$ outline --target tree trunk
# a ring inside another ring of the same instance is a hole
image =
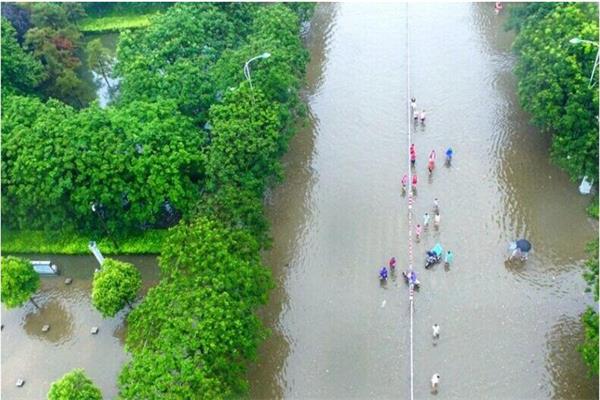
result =
[[[75,100],[77,101],[80,107],[80,108],[84,108],[84,105],[82,101],[78,95],[74,95]]]
[[[111,90],[112,92],[112,88],[107,77],[107,75],[105,71],[103,66],[101,64],[100,67],[101,74],[103,77],[110,91]]]
[[[34,301],[33,297],[30,297],[30,300],[33,305],[39,310],[40,308],[38,304]]]

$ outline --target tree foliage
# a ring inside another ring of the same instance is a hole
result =
[[[598,5],[590,3],[531,3],[522,5],[511,5],[507,27],[516,29],[518,33],[513,47],[519,55],[516,74],[519,79],[518,92],[522,107],[531,114],[535,125],[552,134],[551,156],[574,180],[586,175],[598,182],[598,73],[596,73],[591,86],[589,81],[598,49],[594,44],[583,43],[575,45],[569,42],[574,38],[598,41]],[[585,330],[585,341],[580,350],[592,373],[598,373],[598,313],[589,307],[582,317]],[[598,302],[598,243],[594,242],[590,248],[591,257],[586,263],[588,270],[584,276],[594,293],[594,299]]]
[[[505,30],[514,30],[518,33],[528,20],[538,20],[543,18],[547,14],[553,11],[555,7],[567,3],[553,2],[531,2],[527,3],[508,4],[508,8],[509,16],[505,24]]]
[[[57,228],[67,223],[84,232],[97,229],[101,217],[111,231],[127,233],[157,224],[169,207],[183,214],[183,222],[169,232],[160,261],[162,280],[128,316],[127,348],[133,355],[118,379],[122,398],[229,398],[242,396],[248,389],[244,371],[266,333],[254,312],[265,301],[273,280],[260,262],[260,251],[268,242],[268,228],[262,205],[265,190],[283,175],[278,159],[285,152],[296,118],[304,113],[299,94],[308,55],[300,37],[301,27],[311,13],[312,5],[229,3],[173,4],[146,29],[121,34],[115,71],[121,78],[121,95],[104,110],[95,105],[79,111],[57,100],[44,101],[15,95],[2,105],[2,222],[12,228]],[[69,28],[78,15],[50,6],[32,20],[39,24],[27,33],[27,43],[51,77],[45,84],[59,83],[53,93],[76,93],[75,80],[65,70],[73,69],[78,61],[70,58],[79,41]],[[122,298],[131,298],[133,292],[118,285],[133,279],[111,276],[102,295],[97,280],[108,274],[102,271],[94,281],[94,302],[104,315],[114,315],[123,305]],[[268,51],[272,57],[251,63],[252,89],[243,74],[243,65],[251,58]],[[95,204],[98,216],[91,213],[90,204]]]
[[[549,6],[536,6],[536,10],[520,22],[520,30],[513,46],[520,56],[516,71],[519,80],[518,89],[519,97],[524,109],[532,114],[533,122],[543,130],[552,132],[553,137],[551,154],[555,161],[574,179],[587,175],[598,181],[598,72],[593,79],[594,87],[589,88],[589,79],[598,48],[590,44],[571,45],[568,40],[576,37],[597,40],[598,36],[598,8],[596,4],[568,3]]]
[[[40,86],[42,94],[46,97],[55,97],[75,106],[82,107],[91,100],[90,95],[85,89],[84,83],[77,75],[75,71],[82,64],[77,53],[81,38],[81,34],[75,22],[86,15],[81,5],[73,3],[26,3],[18,6],[28,8],[33,26],[25,34],[25,46],[31,53],[44,67],[44,80]]]
[[[30,13],[26,10],[15,3],[9,3],[7,2],[2,4],[2,7],[0,8],[1,16],[9,22],[16,31],[16,37],[19,43],[22,44],[26,32],[30,27]],[[4,36],[4,31],[2,33]]]
[[[162,279],[159,285],[151,289],[141,304],[128,317],[127,349],[134,355],[132,361],[126,365],[120,376],[120,393],[123,398],[186,398],[199,399],[226,398],[243,394],[247,388],[245,377],[246,361],[254,359],[259,342],[266,334],[254,312],[256,307],[266,302],[268,290],[272,285],[269,271],[260,264],[258,242],[245,231],[229,229],[214,221],[204,218],[198,218],[192,222],[180,225],[173,229],[163,248],[160,261]]]
[[[207,3],[180,3],[168,9],[164,15],[160,15],[148,29],[134,32],[124,32],[119,42],[116,72],[122,77],[121,94],[121,102],[128,102],[138,99],[154,99],[158,97],[175,100],[182,112],[195,118],[201,118],[215,98],[215,86],[210,76],[211,65],[217,60],[224,49],[233,46],[239,39],[235,27],[226,14],[214,5]]]
[[[92,293],[92,303],[104,317],[112,317],[126,305],[130,305],[134,301],[141,286],[141,275],[135,266],[129,263],[119,261],[111,259],[105,259],[100,270],[94,274]]]
[[[62,378],[54,382],[50,388],[48,395],[48,400],[102,400],[102,395],[100,389],[94,385],[93,381],[85,375],[84,369],[75,369],[70,372],[65,374]]]
[[[123,107],[104,110],[95,105],[79,112],[54,99],[43,104],[39,99],[16,96],[3,103],[2,136],[2,198],[4,223],[19,228],[60,228],[68,221],[79,228],[88,229],[99,226],[98,217],[91,212],[90,203],[100,202],[108,226],[114,231],[127,231],[154,224],[164,212],[162,207],[167,199],[176,210],[189,210],[195,203],[198,191],[196,182],[201,172],[200,138],[191,121],[177,112],[175,104],[167,102],[154,103],[134,102]]]
[[[1,25],[1,53],[2,93],[14,92],[19,93],[31,93],[36,86],[40,83],[43,78],[43,68],[41,63],[24,50],[17,41],[16,35],[16,31],[8,21],[2,18]]]
[[[8,308],[12,308],[19,307],[29,300],[34,293],[38,290],[40,282],[39,276],[35,271],[31,262],[17,257],[10,256],[1,258],[1,295],[2,302]]]
[[[589,366],[590,373],[598,375],[599,369],[599,319],[597,311],[589,306],[586,311],[582,316],[582,321],[584,326],[585,336],[584,342],[580,348],[584,361]],[[588,246],[588,250],[590,257],[586,262],[586,266],[587,270],[584,274],[584,278],[588,284],[588,290],[593,292],[595,302],[597,303],[599,299],[599,258],[598,260],[599,245],[597,241],[593,241]]]

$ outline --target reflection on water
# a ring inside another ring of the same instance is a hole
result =
[[[292,139],[289,147],[294,150],[287,153],[282,160],[286,173],[285,184],[274,188],[273,192],[267,199],[270,205],[267,209],[268,218],[272,221],[286,220],[296,222],[287,224],[273,223],[270,231],[275,241],[273,247],[264,257],[265,264],[271,267],[276,286],[270,294],[269,304],[260,313],[265,324],[271,328],[271,334],[260,350],[258,361],[250,367],[249,376],[251,383],[251,398],[284,398],[283,388],[285,383],[277,380],[279,376],[284,376],[285,362],[294,339],[282,329],[281,313],[288,311],[286,283],[290,275],[296,273],[303,263],[301,250],[306,239],[306,227],[311,225],[311,220],[316,218],[312,204],[312,189],[318,178],[312,166],[315,135],[313,127],[318,126],[317,117],[309,105],[306,124]],[[306,39],[311,51],[311,60],[307,68],[307,84],[303,94],[308,103],[319,96],[322,75],[326,64],[326,57],[330,33],[334,26],[332,22],[337,8],[337,4],[321,4],[317,9],[311,23],[311,28]]]
[[[85,51],[87,44],[92,40],[99,38],[103,46],[109,50],[110,54],[114,57],[116,56],[116,48],[118,43],[119,33],[111,32],[110,33],[94,34],[89,34],[85,35],[82,46],[80,51],[82,64],[78,72],[84,82],[86,92],[91,94],[87,97],[97,99],[100,107],[106,107],[110,101],[112,101],[118,93],[119,79],[107,76],[108,84],[102,75],[98,74],[90,69]]]
[[[577,347],[584,341],[584,336],[583,327],[578,317],[565,317],[561,318],[546,335],[548,341],[547,346],[548,346],[547,369],[550,375],[547,379],[549,379],[553,389],[553,393],[548,393],[554,399],[566,400],[569,399],[580,399],[583,393],[589,393],[591,398],[598,398],[598,385],[589,386],[588,380],[580,378],[587,376],[588,371],[578,352],[572,350]]]
[[[72,338],[73,328],[73,320],[72,316],[63,305],[59,299],[46,299],[44,304],[38,309],[34,308],[25,317],[25,322],[23,326],[28,335],[39,340],[44,340],[56,344],[62,344]],[[42,332],[42,327],[47,324],[50,324],[50,330],[46,332]]]
[[[56,277],[44,276],[41,280],[41,287],[33,297],[40,306],[39,310],[29,303],[20,308],[9,310],[2,308],[2,350],[1,354],[2,378],[1,394],[3,399],[44,399],[51,383],[73,368],[84,368],[86,372],[101,389],[105,398],[116,398],[116,379],[121,367],[128,357],[123,348],[123,341],[126,333],[124,320],[129,310],[125,308],[113,318],[104,319],[91,303],[91,279],[98,262],[91,256],[20,255],[25,258],[50,260],[59,267],[61,275]],[[155,256],[130,256],[116,258],[134,264],[142,273],[143,293],[158,281],[158,269]],[[26,384],[21,388],[16,388],[15,383],[18,378],[26,379]],[[99,327],[99,333],[91,336],[90,331],[93,326]],[[66,277],[74,278],[70,286],[63,283]],[[47,324],[51,325],[49,332],[42,332],[42,327]]]

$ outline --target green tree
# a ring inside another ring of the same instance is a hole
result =
[[[599,319],[598,314],[595,309],[589,307],[582,316],[582,321],[584,326],[585,336],[584,342],[580,348],[584,361],[588,366],[591,374],[598,374],[599,370]],[[599,299],[599,261],[598,257],[599,245],[596,240],[588,245],[588,250],[590,257],[586,262],[587,271],[584,273],[584,277],[588,284],[588,290],[593,292],[595,302],[597,303]]]
[[[130,232],[155,223],[161,218],[161,207],[167,199],[173,207],[185,214],[192,209],[197,200],[202,172],[201,138],[190,119],[180,115],[174,103],[165,101],[154,103],[134,102],[118,108],[101,109],[97,106],[92,106],[78,112],[60,102],[54,100],[44,103],[36,99],[14,96],[3,103],[2,134],[2,203],[3,223],[16,227],[57,229],[64,226],[66,222],[79,229],[100,231],[97,216],[90,211],[90,203],[97,202],[102,204],[107,224],[111,231]]]
[[[226,228],[221,224],[205,218],[199,218],[189,223],[182,223],[172,230],[164,246],[160,261],[162,279],[159,285],[151,289],[143,301],[128,317],[127,349],[134,355],[131,362],[125,366],[119,378],[120,394],[123,398],[185,398],[204,399],[237,397],[247,391],[245,375],[247,361],[255,358],[258,344],[265,336],[265,332],[254,312],[258,306],[267,302],[267,292],[272,286],[270,273],[260,262],[258,242],[246,231]]]
[[[113,59],[108,49],[104,47],[99,39],[94,39],[89,42],[86,50],[88,57],[88,64],[92,69],[103,77],[109,89],[112,89],[108,79],[112,66],[112,61]]]
[[[532,2],[528,3],[512,3],[508,4],[508,8],[509,16],[505,24],[505,30],[514,30],[518,33],[527,22],[529,20],[533,21],[541,19],[547,14],[553,11],[555,7],[567,3],[551,2]]]
[[[65,9],[61,3],[31,3],[30,8],[32,24],[38,27],[50,27],[54,29],[59,29],[65,27],[68,23],[67,13],[66,13]]]
[[[52,384],[48,393],[48,400],[102,400],[102,394],[100,390],[86,374],[83,369],[74,369]]]
[[[101,269],[94,274],[92,293],[92,303],[104,317],[112,317],[126,305],[131,307],[131,303],[135,298],[141,286],[141,276],[136,267],[131,264],[111,259],[106,259],[103,263]]]
[[[281,111],[287,123],[291,123],[298,111],[299,103],[298,92],[302,82],[301,78],[308,60],[308,52],[303,46],[298,33],[300,24],[297,15],[287,7],[279,4],[266,7],[260,7],[255,12],[251,32],[245,45],[225,51],[214,67],[213,75],[219,91],[225,92],[230,88],[236,87],[245,80],[242,67],[247,60],[266,51],[272,54],[270,58],[251,63],[252,79],[255,88],[260,89],[270,101],[275,101],[285,104]]]
[[[11,24],[2,17],[1,25],[1,50],[2,54],[1,61],[2,87],[2,92],[10,91],[20,93],[31,93],[36,86],[43,80],[43,68],[40,62],[23,50],[17,41],[15,31]]]
[[[72,188],[74,175],[71,168],[76,163],[74,148],[68,143],[76,143],[70,133],[62,128],[62,124],[74,117],[74,109],[55,99],[45,103],[36,98],[17,96],[11,96],[2,102],[2,204],[3,225],[9,223],[14,227],[29,227],[38,228],[43,226],[58,227],[73,219],[72,206],[68,197],[68,191]]]
[[[74,105],[80,107],[92,100],[92,94],[85,90],[85,85],[74,71],[82,64],[77,52],[81,38],[81,33],[73,21],[79,18],[81,12],[80,7],[69,5],[65,3],[30,3],[22,6],[29,9],[34,27],[28,30],[25,36],[25,47],[29,49],[34,57],[40,61],[45,70],[45,80],[40,86],[42,93],[48,97],[55,97]]]
[[[580,179],[584,174],[598,181],[598,73],[595,77],[593,89],[589,87],[589,79],[595,59],[597,48],[588,44],[577,46],[570,44],[569,40],[575,37],[598,38],[598,4],[568,3],[555,6],[549,10],[545,7],[526,18],[513,46],[520,56],[516,70],[519,80],[518,89],[519,97],[524,109],[532,114],[533,122],[544,131],[551,132],[553,137],[551,155],[558,165],[565,169],[573,179]]]
[[[150,27],[142,31],[125,32],[120,39],[117,52],[118,63],[115,68],[116,73],[122,77],[120,98],[122,102],[130,102],[136,100],[153,100],[157,98],[172,99],[177,103],[183,113],[198,120],[202,119],[211,103],[215,101],[216,90],[209,73],[211,66],[218,58],[223,50],[234,45],[240,39],[235,34],[236,28],[229,20],[227,15],[214,5],[206,3],[180,3],[168,9],[164,15],[158,16]]]
[[[251,93],[249,86],[245,82],[237,89],[227,93],[223,102],[211,106],[209,119],[212,126],[210,134],[210,142],[205,151],[206,194],[199,207],[206,213],[219,215],[225,222],[234,227],[245,227],[266,243],[267,239],[266,234],[267,224],[262,214],[262,198],[265,188],[274,180],[282,178],[282,170],[278,159],[283,153],[287,137],[282,131],[281,104],[268,102],[260,90],[256,89]]]
[[[40,280],[39,276],[35,271],[31,262],[17,257],[8,256],[1,258],[1,295],[2,301],[8,309],[22,306],[27,300],[31,301],[33,305],[39,308],[31,296],[39,289]]]
[[[64,10],[67,20],[72,23],[76,23],[87,16],[84,7],[81,3],[71,2],[66,2],[61,4]]]
[[[197,205],[170,233],[163,245],[160,261],[161,281],[128,316],[128,334],[126,346],[133,356],[118,378],[121,398],[175,398],[212,399],[241,397],[247,390],[245,370],[247,363],[255,357],[256,349],[266,333],[254,313],[266,300],[272,281],[268,270],[261,265],[259,250],[268,243],[267,224],[263,214],[262,197],[266,188],[282,176],[278,159],[286,149],[294,121],[302,112],[299,91],[308,56],[299,37],[301,23],[298,16],[307,12],[282,5],[188,4],[174,6],[162,17],[157,18],[149,29],[125,34],[119,44],[117,69],[123,80],[123,92],[117,106],[123,107],[139,99],[169,98],[186,115],[203,128],[195,131],[200,148],[201,160],[195,180],[200,187]],[[273,56],[252,65],[253,92],[246,82],[241,69],[248,59],[268,50]]]
[[[233,300],[227,292],[220,293],[209,287],[197,287],[182,280],[172,284],[163,282],[151,291],[135,313],[147,315],[142,325],[138,325],[138,320],[133,317],[129,330],[141,330],[152,335],[143,346],[131,348],[133,359],[123,370],[119,379],[121,396],[125,399],[140,398],[176,398],[207,399],[236,397],[246,392],[247,384],[245,377],[246,361],[255,359],[258,342],[264,338],[265,331],[260,326],[260,322],[245,302]],[[152,319],[157,319],[156,327],[148,323]]]

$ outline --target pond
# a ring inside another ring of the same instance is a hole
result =
[[[109,50],[116,62],[116,50],[120,33],[113,32],[99,34],[89,34],[85,35],[82,41],[82,45],[79,53],[82,64],[78,70],[78,74],[84,83],[87,94],[86,98],[97,99],[101,107],[106,107],[111,100],[114,99],[118,89],[119,79],[111,77],[107,77],[108,82],[99,74],[90,69],[85,51],[87,45],[91,40],[100,39],[103,46]]]

